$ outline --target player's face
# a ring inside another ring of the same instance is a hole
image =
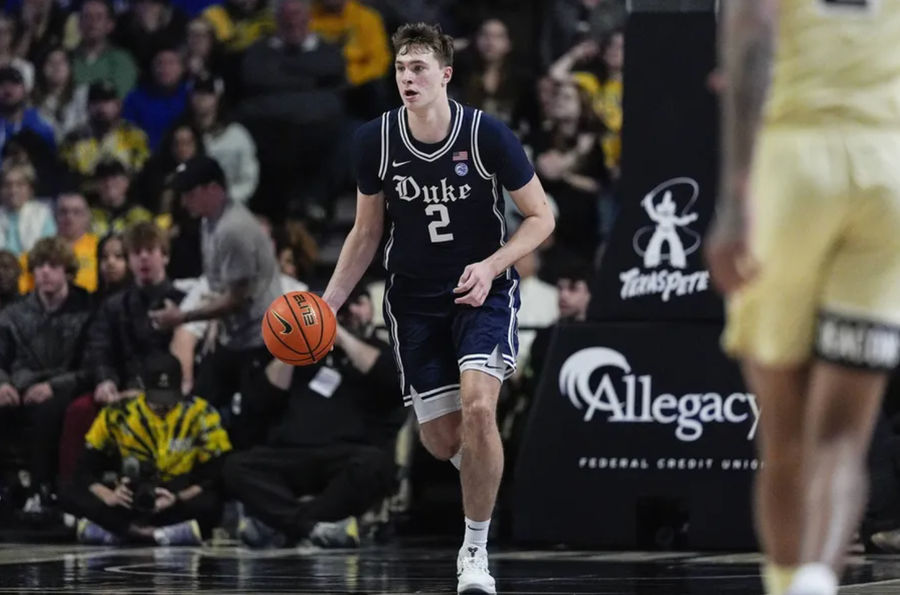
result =
[[[407,47],[400,50],[395,61],[395,72],[398,89],[405,106],[411,109],[422,108],[431,104],[438,99],[446,100],[446,86],[449,82],[452,74],[452,67],[442,67],[430,49],[425,50]]]

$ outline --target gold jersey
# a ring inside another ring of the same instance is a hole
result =
[[[900,126],[900,0],[780,0],[779,26],[772,88],[765,115],[767,124],[822,125]]]

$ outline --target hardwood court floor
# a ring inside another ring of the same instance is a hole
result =
[[[108,548],[77,546],[0,544],[0,593],[82,593],[99,594],[200,593],[244,594],[267,593],[390,593],[455,594],[455,550],[441,547],[389,546],[337,551],[293,549],[256,552],[233,546],[193,548]],[[491,562],[502,595],[552,593],[641,595],[761,595],[757,556],[748,554],[735,555],[683,553],[617,553],[499,549],[492,553]],[[900,594],[900,558],[881,556],[854,559],[841,594]]]

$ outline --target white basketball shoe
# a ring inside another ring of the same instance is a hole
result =
[[[488,566],[488,554],[486,548],[472,545],[464,544],[459,551],[457,562],[457,569],[458,583],[457,594],[463,594],[496,595],[495,579],[491,576]]]

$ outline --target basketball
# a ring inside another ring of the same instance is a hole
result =
[[[264,316],[261,330],[265,345],[271,354],[282,362],[292,365],[302,366],[317,363],[328,354],[334,343],[337,327],[335,315],[325,301],[315,294],[304,291],[286,293],[271,303]]]

